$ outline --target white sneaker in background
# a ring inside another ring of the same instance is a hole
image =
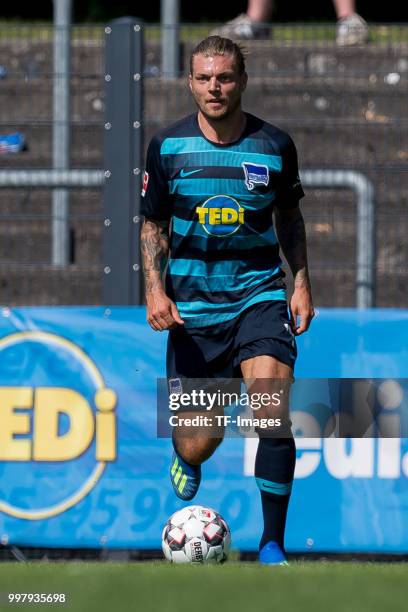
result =
[[[336,30],[336,43],[340,46],[349,46],[363,44],[367,42],[368,38],[368,27],[366,22],[359,14],[354,14],[338,20]]]
[[[260,39],[268,39],[270,35],[270,28],[267,24],[263,24],[252,21],[245,13],[243,13],[218,28],[213,29],[210,33],[210,35],[216,35],[233,39],[249,40]]]

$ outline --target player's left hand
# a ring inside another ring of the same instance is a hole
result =
[[[308,287],[295,288],[295,289],[291,299],[289,307],[291,318],[293,333],[297,336],[307,331],[315,314],[310,288]],[[300,318],[300,323],[298,326],[298,321]]]

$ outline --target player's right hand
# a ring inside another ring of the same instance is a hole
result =
[[[168,298],[164,291],[159,291],[148,294],[146,298],[147,306],[147,320],[152,329],[156,331],[161,331],[173,329],[178,325],[184,325],[184,321],[181,318],[176,305],[173,301]]]

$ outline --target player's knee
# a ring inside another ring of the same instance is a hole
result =
[[[264,420],[264,425],[261,427],[256,427],[255,430],[260,440],[264,438],[267,439],[286,439],[292,437],[292,423],[290,419],[286,416],[281,416],[276,418],[272,418],[269,414]]]
[[[199,465],[208,459],[213,453],[220,443],[222,439],[212,438],[200,437],[189,438],[183,437],[174,439],[174,444],[177,451],[186,462],[192,465]]]

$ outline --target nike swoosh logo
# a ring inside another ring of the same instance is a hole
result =
[[[180,177],[185,178],[191,175],[202,171],[202,169],[200,169],[189,171],[185,171],[183,168],[180,172]]]

